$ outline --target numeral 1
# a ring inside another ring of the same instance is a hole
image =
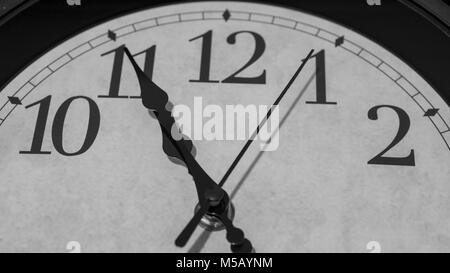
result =
[[[36,105],[40,105],[39,108],[36,124],[33,137],[31,148],[29,151],[20,151],[19,154],[51,154],[51,151],[42,151],[42,146],[48,114],[51,100],[51,96],[47,96],[41,100],[29,105],[25,107],[27,109]]]
[[[310,104],[337,104],[337,102],[331,102],[327,101],[326,96],[326,83],[325,62],[325,52],[326,51],[322,50],[316,54],[311,57],[315,57],[316,73],[316,101],[308,101],[305,103]]]
[[[216,80],[210,80],[210,74],[211,58],[212,36],[212,30],[209,31],[199,36],[193,38],[188,41],[191,42],[201,38],[202,40],[202,46],[201,59],[200,70],[199,79],[197,80],[188,80],[191,82],[215,83],[216,83],[220,82]]]

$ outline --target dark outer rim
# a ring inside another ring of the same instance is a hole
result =
[[[344,26],[368,38],[384,47],[410,66],[432,86],[446,102],[450,106],[450,81],[448,75],[450,68],[450,38],[426,18],[397,1],[391,0],[383,0],[381,6],[368,6],[364,0],[348,0],[344,1],[328,0],[306,0],[300,1],[276,0],[274,1],[251,1],[265,4],[296,9],[331,21]],[[0,39],[7,42],[0,42],[0,62],[1,66],[0,81],[1,90],[30,64],[53,48],[85,30],[114,18],[152,7],[189,2],[194,1],[172,1],[154,0],[150,1],[134,0],[98,0],[82,1],[82,6],[68,6],[65,1],[41,0],[19,13],[14,17],[0,26]]]

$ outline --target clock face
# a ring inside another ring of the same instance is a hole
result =
[[[214,181],[218,182],[241,150],[253,130],[250,115],[235,116],[236,128],[226,116],[230,106],[270,107],[288,83],[311,49],[315,51],[278,105],[271,143],[256,141],[251,145],[222,188],[228,192],[235,211],[233,223],[243,230],[257,252],[367,252],[366,247],[375,246],[387,252],[450,251],[450,108],[433,88],[407,64],[383,47],[356,32],[327,20],[294,10],[270,5],[233,2],[205,2],[161,6],[122,16],[86,30],[51,49],[19,73],[0,93],[0,216],[0,251],[63,252],[68,242],[77,241],[84,252],[230,252],[224,231],[207,231],[198,227],[184,249],[176,247],[173,241],[192,217],[198,201],[194,184],[185,167],[168,159],[162,148],[162,136],[159,124],[142,105],[139,81],[124,48],[128,48],[145,74],[166,92],[175,109],[191,109],[191,123],[183,123],[184,133],[194,141],[197,161]]]

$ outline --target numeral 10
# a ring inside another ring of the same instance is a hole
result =
[[[59,107],[55,115],[52,126],[52,139],[55,150],[59,153],[66,156],[74,156],[82,154],[90,148],[94,142],[99,130],[100,122],[100,111],[96,103],[90,98],[82,96],[76,96],[68,99]],[[74,100],[84,100],[88,102],[89,106],[89,121],[87,130],[83,145],[77,152],[68,152],[64,149],[63,142],[63,130],[66,116],[71,104]],[[51,100],[51,96],[47,96],[41,100],[27,106],[25,107],[28,108],[39,105],[39,109],[32,142],[31,147],[29,151],[20,151],[19,154],[50,154],[51,152],[42,150],[42,146],[45,134],[46,125],[48,117]]]

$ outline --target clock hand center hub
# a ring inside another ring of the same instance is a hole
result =
[[[218,215],[225,213],[231,221],[234,219],[235,212],[235,208],[233,204],[232,204],[228,195],[224,190],[220,189],[220,191],[217,190],[209,191],[206,194],[209,205],[208,211],[203,217],[199,225],[206,230],[211,231],[216,231],[223,230],[225,227],[221,220],[219,219]],[[197,204],[194,211],[194,215],[200,208],[200,204]]]

